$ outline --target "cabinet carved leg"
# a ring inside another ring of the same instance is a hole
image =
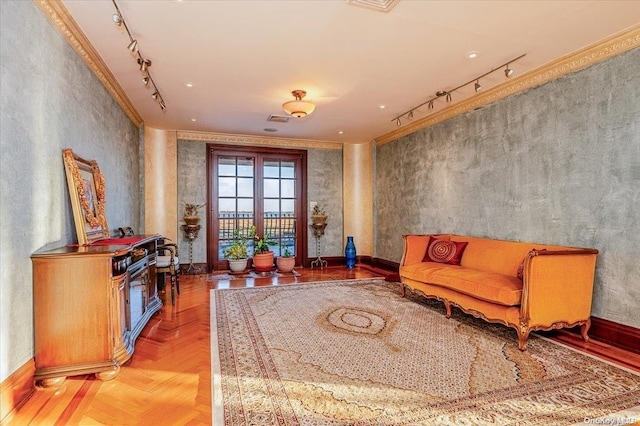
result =
[[[96,373],[95,372],[95,377],[99,380],[104,381],[108,381],[112,380],[118,375],[120,368],[119,366],[114,366],[113,369]]]
[[[66,375],[61,377],[56,377],[52,378],[42,379],[37,382],[39,387],[46,388],[58,388],[63,384],[66,379]]]

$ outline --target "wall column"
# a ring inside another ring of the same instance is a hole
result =
[[[145,233],[150,234],[160,234],[176,242],[178,233],[177,206],[177,131],[155,129],[144,126],[144,160],[145,186],[144,190],[145,210]]]
[[[353,236],[358,255],[374,256],[373,245],[373,152],[371,142],[361,144],[343,144],[343,180],[344,230],[343,243],[346,243],[346,236]]]

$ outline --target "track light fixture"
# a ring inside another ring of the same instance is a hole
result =
[[[142,57],[139,57],[137,61],[140,66],[140,70],[143,72],[147,72],[147,69],[150,65],[151,67],[151,61],[147,59],[143,59]]]
[[[112,0],[114,6],[117,12],[112,15],[112,18],[118,27],[124,27],[129,37],[129,42],[127,49],[135,55],[138,64],[141,72],[143,73],[142,81],[145,87],[151,83],[153,90],[152,99],[157,100],[162,111],[166,110],[166,105],[160,92],[148,69],[152,63],[151,61],[143,56],[139,49],[138,42],[133,36],[115,0]]]
[[[401,126],[401,118],[407,116],[410,120],[414,115],[414,111],[425,105],[428,105],[428,109],[434,109],[434,102],[440,98],[444,97],[447,103],[452,101],[452,93],[474,82],[474,88],[476,93],[482,90],[482,87],[479,82],[480,79],[496,71],[505,67],[504,71],[505,77],[510,78],[514,73],[513,69],[510,68],[510,64],[526,56],[526,54],[523,54],[481,75],[450,90],[441,90],[436,92],[434,97],[416,106],[393,118],[391,121],[395,121],[397,126]]]
[[[504,72],[506,77],[509,78],[514,74],[514,70],[509,67],[509,64],[507,64]]]

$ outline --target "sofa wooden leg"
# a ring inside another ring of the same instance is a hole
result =
[[[531,331],[527,329],[526,331],[518,330],[518,346],[521,351],[525,351],[528,339],[530,332]]]
[[[446,311],[446,316],[447,318],[451,318],[452,313],[451,304],[448,302],[444,302]]]
[[[591,318],[587,319],[585,323],[581,325],[581,335],[584,341],[587,342],[589,341],[588,331],[589,331],[591,324],[591,320],[589,319]]]
[[[401,282],[400,287],[401,297],[405,297],[406,295],[406,288],[404,284],[402,283]]]

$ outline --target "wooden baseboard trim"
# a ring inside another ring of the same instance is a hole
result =
[[[640,354],[640,329],[601,318],[591,317],[591,325],[588,335],[593,339],[609,344],[618,348]],[[579,334],[579,328],[575,328],[570,331]]]
[[[0,423],[5,424],[9,422],[15,409],[21,406],[31,395],[35,390],[34,378],[35,370],[35,360],[32,358],[12,374],[0,384]]]

